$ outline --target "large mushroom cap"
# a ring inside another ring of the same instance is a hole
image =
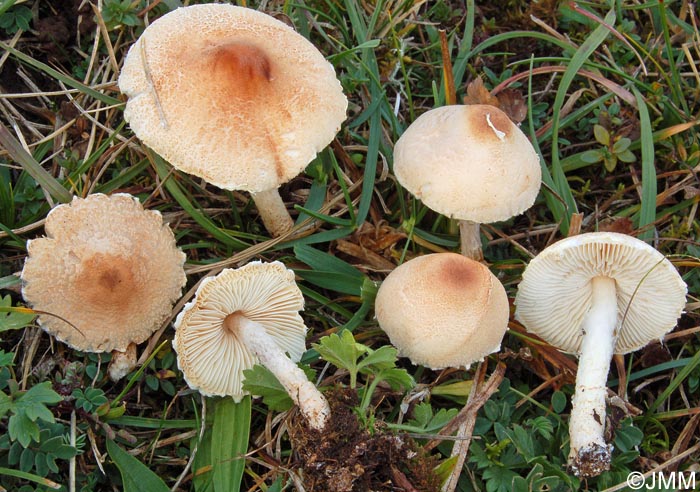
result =
[[[159,212],[144,210],[136,198],[126,194],[105,195],[93,194],[84,199],[75,197],[71,203],[56,207],[48,214],[45,225],[46,237],[28,241],[28,255],[22,273],[24,299],[35,309],[58,315],[76,326],[82,334],[55,316],[41,315],[38,321],[47,332],[76,349],[93,352],[117,350],[125,351],[130,343],[140,343],[152,334],[170,313],[173,304],[179,297],[186,280],[183,265],[186,257],[176,246],[174,236]]]
[[[541,184],[541,170],[537,154],[525,135],[500,109],[487,105],[452,105],[433,109],[421,115],[409,126],[396,143],[394,151],[394,171],[400,183],[427,206],[448,217],[480,223],[490,223],[508,219],[524,211],[534,203]]]
[[[266,263],[252,262],[238,269],[226,269],[216,276],[203,280],[196,292],[195,299],[186,305],[176,319],[174,347],[178,355],[178,364],[189,386],[205,395],[231,396],[238,401],[246,394],[242,389],[243,370],[252,368],[258,362],[256,357],[241,341],[235,332],[227,328],[225,321],[230,316],[240,315],[263,326],[268,335],[274,338],[279,347],[295,362],[299,360],[305,349],[306,327],[299,313],[304,304],[303,296],[294,280],[294,273],[279,262]]]
[[[659,251],[637,239],[620,233],[599,232],[577,235],[564,239],[543,250],[526,268],[516,296],[516,318],[532,332],[565,352],[579,353],[583,335],[581,325],[591,305],[591,280],[596,277],[607,277],[615,279],[618,311],[616,332],[618,336],[614,352],[623,354],[637,350],[655,339],[659,339],[674,327],[685,305],[687,287],[674,267]]]
[[[119,87],[129,98],[124,115],[136,135],[177,168],[200,177],[221,188],[259,192],[275,188],[298,174],[333,139],[346,115],[347,102],[333,68],[310,42],[287,25],[259,11],[225,4],[203,4],[176,9],[153,22],[129,51],[119,78]]]
[[[509,317],[509,307],[506,292],[502,285],[485,265],[454,253],[437,253],[415,258],[399,266],[389,274],[382,284],[377,295],[375,306],[377,320],[402,355],[410,358],[413,363],[436,369],[448,367],[467,366],[500,349],[500,344],[506,330]]]

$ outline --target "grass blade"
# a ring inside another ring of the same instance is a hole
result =
[[[56,490],[61,489],[61,485],[48,479],[29,473],[18,470],[11,469],[3,467],[0,467],[0,475],[10,476],[24,480],[30,481],[50,488]]]
[[[641,208],[639,217],[638,228],[642,228],[655,222],[656,215],[657,176],[654,162],[655,154],[653,134],[649,113],[645,100],[639,91],[633,87],[632,89],[635,95],[639,112],[642,177],[642,187]],[[648,240],[653,239],[654,235],[653,227],[646,230],[637,237],[643,240]]]
[[[560,113],[565,101],[568,90],[577,73],[600,44],[610,35],[610,31],[603,25],[599,25],[586,39],[576,51],[563,75],[556,94],[552,112],[552,157],[551,166],[555,192],[563,199],[566,209],[559,228],[564,235],[568,233],[571,215],[577,212],[577,206],[560,162],[559,145]],[[605,24],[612,25],[615,21],[615,13],[613,8],[606,16],[604,20]]]
[[[244,456],[247,450],[250,429],[251,411],[251,396],[246,396],[238,404],[230,398],[221,398],[216,401],[214,421],[212,432],[211,454],[213,473],[214,492],[239,492],[245,466],[245,460]]]
[[[67,190],[36,161],[33,156],[26,151],[19,142],[4,125],[0,125],[0,144],[9,154],[12,159],[22,166],[25,171],[49,194],[56,200],[62,203],[70,202],[72,198],[72,194]]]
[[[164,182],[164,186],[173,197],[190,216],[211,235],[218,240],[227,245],[237,249],[245,249],[249,245],[225,233],[218,227],[207,217],[198,210],[196,206],[192,204],[179,184],[170,175],[171,171],[166,163],[161,157],[154,153],[149,153],[149,158],[153,163],[158,174]]]

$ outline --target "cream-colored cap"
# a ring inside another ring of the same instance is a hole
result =
[[[504,287],[485,265],[454,253],[438,253],[417,257],[399,266],[389,274],[379,288],[375,304],[376,317],[379,323],[401,355],[410,358],[413,363],[426,366],[433,369],[467,366],[498,350],[506,330],[509,317],[509,305]]]
[[[86,199],[75,197],[71,203],[57,206],[48,214],[45,224],[46,237],[28,241],[28,254],[21,276],[23,283],[22,296],[34,309],[58,315],[77,327],[80,332],[55,316],[40,315],[39,322],[46,331],[75,349],[92,352],[125,351],[130,343],[141,343],[156,330],[170,313],[174,302],[179,298],[186,279],[184,269],[185,255],[176,245],[173,233],[158,211],[144,210],[138,199],[127,194],[91,194]]]
[[[173,345],[177,353],[178,366],[189,386],[205,395],[232,396],[237,402],[247,393],[242,390],[243,372],[258,363],[257,357],[240,341],[237,335],[226,327],[225,321],[228,316],[238,314],[261,325],[283,351],[288,353],[291,360],[297,363],[305,350],[306,327],[299,313],[304,307],[304,298],[294,279],[294,273],[279,262],[263,263],[258,261],[249,263],[238,269],[226,269],[216,276],[204,279],[197,290],[194,300],[187,304],[179,314],[174,324],[176,331]]]
[[[202,4],[176,9],[153,22],[129,50],[118,81],[121,91],[129,97],[124,115],[137,137],[182,171],[198,176],[221,188],[259,192],[276,188],[300,173],[316,154],[331,142],[346,117],[347,100],[332,66],[310,42],[287,25],[260,11],[226,4]]]
[[[659,252],[645,242],[624,234],[608,232],[596,232],[571,236],[544,249],[525,269],[515,300],[516,308],[515,316],[527,329],[565,352],[579,353],[583,336],[582,323],[591,306],[591,280],[596,277],[614,278],[616,285],[618,310],[616,331],[618,335],[614,353],[623,354],[634,351],[662,337],[674,327],[685,306],[687,287],[673,265]]]
[[[394,151],[394,173],[404,187],[431,209],[452,218],[480,223],[489,223],[506,220],[525,211],[534,203],[541,184],[541,170],[538,155],[523,132],[498,108],[487,105],[452,105],[433,109],[421,115],[409,126],[396,143]]]

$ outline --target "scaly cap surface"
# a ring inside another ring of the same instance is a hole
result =
[[[75,197],[71,203],[57,206],[48,214],[45,224],[46,237],[28,241],[28,255],[22,273],[24,299],[35,309],[58,315],[75,325],[85,336],[55,316],[41,315],[38,320],[43,329],[77,350],[96,352],[116,350],[125,351],[129,343],[141,343],[153,333],[170,313],[173,303],[179,298],[186,279],[183,267],[186,255],[176,246],[174,236],[158,211],[144,210],[137,199],[127,194],[91,194],[86,199]]]
[[[375,303],[376,316],[379,323],[401,355],[410,358],[413,363],[423,365],[433,369],[467,366],[500,349],[500,344],[506,330],[509,316],[509,306],[504,287],[485,265],[454,253],[438,253],[417,257],[401,265],[391,272],[380,286]]]
[[[252,9],[225,4],[204,4],[179,8],[154,21],[131,48],[126,58],[118,81],[121,91],[129,97],[124,115],[137,137],[180,170],[196,175],[221,188],[259,192],[275,188],[299,174],[318,152],[331,142],[346,117],[347,100],[332,66],[310,42],[287,25],[266,14]]]

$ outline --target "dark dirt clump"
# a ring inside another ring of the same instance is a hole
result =
[[[395,433],[378,425],[371,432],[362,427],[353,409],[358,403],[356,391],[346,388],[336,388],[326,393],[333,414],[322,433],[308,428],[300,418],[291,425],[290,434],[298,466],[302,471],[305,490],[309,492],[331,491],[338,492],[382,491],[432,492],[440,489],[439,479],[433,471],[438,464],[438,457],[427,455],[415,441],[405,434]]]

